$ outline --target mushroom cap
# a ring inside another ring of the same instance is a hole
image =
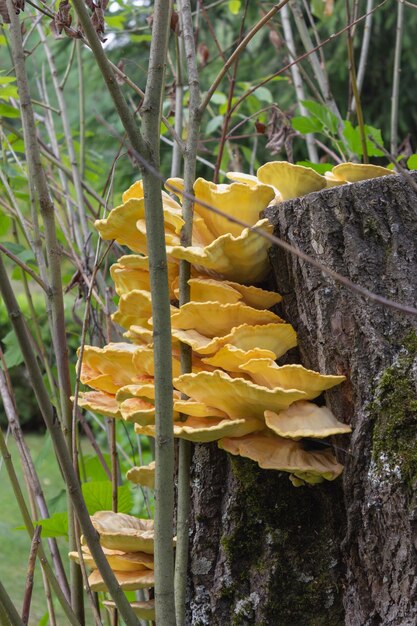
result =
[[[326,407],[320,407],[313,403],[305,401],[297,401],[286,409],[278,413],[268,410],[265,411],[265,422],[268,428],[281,437],[295,439],[300,439],[304,437],[313,438],[324,438],[332,435],[343,434],[351,432],[351,427],[337,420],[333,413]]]
[[[82,383],[87,385],[97,390],[105,392],[109,394],[115,394],[119,388],[131,383],[138,382],[143,374],[149,373],[137,367],[137,362],[134,361],[134,354],[141,353],[140,364],[145,357],[145,351],[149,349],[123,342],[107,344],[103,349],[95,346],[84,346],[80,379]],[[153,352],[150,350],[151,357],[153,362]]]
[[[174,387],[191,398],[224,411],[231,418],[255,418],[263,421],[265,409],[280,410],[286,408],[292,403],[305,397],[304,391],[295,390],[285,390],[280,388],[270,389],[240,378],[232,378],[227,374],[219,370],[212,372],[201,372],[197,374],[184,374],[173,381]]]
[[[101,415],[118,419],[121,419],[121,416],[118,403],[114,395],[99,391],[93,390],[95,391],[83,392],[79,392],[77,400],[77,406],[86,410],[88,410]]]
[[[179,413],[185,415],[195,417],[223,417],[227,418],[228,416],[225,412],[211,406],[209,406],[204,403],[193,400],[187,399],[181,399],[179,400],[174,400],[174,410]]]
[[[395,174],[395,172],[384,167],[368,164],[361,164],[349,162],[346,163],[342,163],[336,166],[331,170],[335,178],[352,183],[377,177]]]
[[[339,464],[330,450],[322,451],[305,451],[301,442],[276,436],[264,432],[247,435],[241,438],[224,438],[217,443],[220,448],[232,454],[249,458],[257,462],[261,468],[278,470],[292,473],[297,476],[301,474],[306,482],[312,482],[307,478],[311,476],[315,483],[319,479],[333,480],[339,476],[343,470],[343,466]]]
[[[198,199],[194,204],[194,211],[201,217],[212,234],[214,239],[228,233],[238,238],[242,231],[242,226],[230,221],[225,217],[215,213],[198,202],[199,200],[221,211],[226,215],[237,218],[249,225],[254,225],[259,219],[260,212],[264,210],[275,196],[270,187],[259,183],[253,187],[243,183],[222,184],[216,184],[199,177],[194,184],[194,196]],[[177,194],[181,199],[185,181],[176,178],[167,180],[168,184],[174,184],[178,190]]]
[[[258,169],[257,174],[258,179],[267,185],[271,185],[276,188],[279,192],[283,201],[303,196],[311,192],[323,190],[326,186],[326,179],[311,168],[299,165],[294,165],[285,161],[273,161],[265,164]]]
[[[119,550],[123,552],[144,552],[148,554],[153,554],[154,550],[154,521],[149,519],[140,519],[133,516],[121,513],[116,513],[112,511],[97,511],[91,518],[92,523],[100,538],[100,542],[102,546],[112,550]],[[82,535],[82,544],[86,542]]]
[[[125,591],[132,591],[140,589],[154,587],[155,583],[155,579],[153,570],[145,569],[147,570],[129,571],[115,571],[113,572],[121,588]],[[91,590],[96,592],[103,591],[108,591],[107,587],[98,569],[96,569],[89,575],[88,582]]]
[[[147,328],[152,328],[148,321],[152,314],[151,292],[139,289],[135,289],[122,295],[119,300],[117,311],[111,315],[113,321],[128,330],[133,325],[138,325]]]
[[[336,177],[333,171],[326,171],[324,175],[324,176],[326,180],[326,187],[329,188],[342,185],[347,183],[349,182],[341,177]]]
[[[266,359],[258,359],[249,361],[240,365],[239,370],[249,374],[253,381],[258,384],[273,388],[277,386],[286,389],[300,389],[304,391],[306,400],[314,399],[324,391],[329,389],[341,383],[346,380],[345,376],[324,375],[314,371],[305,368],[299,364],[290,364],[282,366],[278,366],[272,358]]]
[[[255,359],[269,359],[273,360],[277,358],[275,353],[269,350],[259,348],[255,348],[246,351],[238,348],[230,344],[227,344],[220,348],[213,356],[204,358],[201,360],[207,364],[222,369],[229,372],[243,372],[241,366]],[[257,383],[261,385],[265,383]]]
[[[140,601],[129,603],[132,609],[136,616],[140,619],[148,621],[155,621],[156,617],[155,608],[155,600],[149,600],[147,601]],[[116,607],[115,602],[106,600],[102,603],[108,610],[112,612]]]
[[[112,280],[114,281],[116,293],[120,296],[137,289],[150,292],[149,260],[147,256],[132,255],[125,255],[118,259],[117,263],[113,264],[110,269]],[[179,272],[179,264],[172,260],[168,262],[168,278],[170,286],[178,276]],[[172,289],[170,289],[170,296],[172,300],[175,296]]]
[[[149,488],[154,489],[155,481],[155,461],[153,461],[147,465],[143,466],[136,466],[127,471],[126,478],[135,484],[139,484],[145,486]]]
[[[228,334],[232,328],[245,324],[256,325],[260,325],[274,323],[283,323],[282,319],[271,311],[255,309],[246,305],[241,302],[222,304],[215,302],[189,302],[171,313],[171,319],[172,329],[188,330],[193,329],[199,333],[211,338],[220,337]]]
[[[194,351],[203,355],[212,355],[223,347],[228,344],[245,351],[257,348],[270,350],[278,358],[297,345],[297,339],[296,332],[290,324],[281,323],[277,324],[254,325],[244,324],[232,329],[229,334],[219,338],[212,339],[201,334],[194,330],[186,330],[186,331],[174,329],[172,331],[173,336],[184,343],[191,346]]]
[[[190,287],[190,301],[197,302],[205,302],[209,301],[216,302],[223,304],[229,303],[230,304],[241,301],[242,303],[257,309],[268,309],[282,300],[282,296],[274,292],[269,291],[253,286],[247,286],[231,281],[219,280],[206,276],[198,276],[189,280],[188,283]],[[177,277],[172,284],[173,291],[178,299],[179,296],[179,280]]]
[[[227,178],[235,182],[239,182],[240,183],[245,184],[251,187],[255,187],[259,185],[259,181],[256,176],[240,172],[230,171],[226,173]]]
[[[96,220],[95,226],[99,232],[102,239],[107,240],[115,239],[119,244],[128,246],[134,252],[147,254],[147,246],[145,221],[145,203],[144,198],[130,198],[121,205],[113,209],[105,219]],[[173,200],[166,195],[169,199],[169,203],[164,197],[164,219],[167,242],[171,245],[179,242],[179,234],[184,223],[181,214],[181,208],[177,203],[175,209],[172,205]]]
[[[188,261],[202,273],[209,273],[217,277],[246,284],[260,282],[265,279],[269,272],[270,268],[267,252],[271,245],[269,241],[256,232],[248,228],[244,228],[239,236],[234,236],[229,232],[219,237],[206,246],[193,245],[188,247],[176,246],[167,246],[167,254],[173,258]],[[273,227],[266,218],[257,222],[253,227],[272,234]]]
[[[231,419],[227,417],[189,417],[183,422],[174,422],[174,437],[183,439],[197,443],[207,443],[215,441],[223,437],[240,437],[252,432],[262,430],[265,426],[264,422],[252,417]],[[140,435],[155,437],[155,425],[142,426],[135,423],[135,432]]]
[[[154,559],[152,555],[141,552],[131,552],[127,553],[117,550],[110,550],[103,547],[103,551],[110,566],[113,570],[122,571],[129,571],[150,570],[154,570]],[[82,548],[82,554],[85,565],[95,570],[96,565],[88,546],[84,545]],[[69,557],[75,562],[80,563],[79,553],[76,551],[69,553]]]

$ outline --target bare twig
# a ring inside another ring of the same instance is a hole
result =
[[[391,102],[391,134],[390,149],[393,156],[397,156],[398,144],[398,116],[400,79],[401,67],[401,53],[404,23],[404,0],[397,0],[397,15],[396,34],[395,49],[393,73],[393,82]]]
[[[25,272],[35,280],[43,290],[44,292],[48,292],[48,287],[41,278],[37,275],[35,271],[31,268],[18,257],[8,250],[4,245],[0,243],[0,252],[4,253],[8,257]]]
[[[37,554],[40,543],[40,537],[42,526],[38,526],[35,531],[32,537],[31,546],[28,562],[25,590],[23,602],[22,615],[22,621],[25,626],[28,624],[33,588],[34,580],[34,572]]]

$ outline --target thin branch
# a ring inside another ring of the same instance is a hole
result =
[[[397,156],[398,146],[398,125],[399,103],[400,82],[401,64],[401,54],[404,25],[404,0],[397,0],[397,13],[396,36],[393,75],[393,82],[391,102],[391,134],[390,149],[393,156]]]
[[[295,46],[290,19],[290,14],[288,4],[282,8],[282,25],[287,47],[291,61],[296,58]],[[308,116],[308,111],[301,102],[306,99],[305,97],[304,88],[299,67],[296,63],[291,68],[292,77],[297,100],[301,115]],[[307,133],[306,138],[307,148],[310,162],[318,163],[318,154],[314,140],[314,135],[311,133]]]
[[[11,599],[6,590],[0,580],[0,608],[3,612],[3,617],[0,612],[0,616],[3,624],[4,615],[9,621],[5,622],[5,626],[25,626],[18,613]]]
[[[366,12],[366,16],[362,38],[362,43],[357,75],[357,85],[359,94],[361,93],[366,69],[368,58],[371,36],[373,16],[372,12],[375,0],[367,0]],[[353,97],[352,99],[350,107],[353,113],[355,110],[355,101]]]
[[[141,110],[143,137],[148,148],[146,161],[152,163],[152,171],[148,168],[142,168],[145,200],[145,210],[154,330],[155,396],[155,447],[156,465],[155,488],[155,592],[157,623],[166,626],[175,626],[174,586],[173,582],[174,564],[173,542],[174,476],[173,399],[172,392],[171,325],[163,210],[159,169],[160,165],[159,145],[161,110],[168,40],[172,6],[169,0],[156,0],[154,6],[152,36],[145,96]]]
[[[0,243],[0,252],[4,253],[8,257],[25,272],[35,280],[43,290],[46,294],[49,288],[47,284],[37,275],[35,271],[31,268],[18,257],[8,250],[4,245]]]
[[[27,570],[26,581],[22,612],[22,622],[27,626],[29,617],[34,581],[34,572],[37,554],[40,543],[40,537],[42,526],[38,526],[35,531],[32,538]]]

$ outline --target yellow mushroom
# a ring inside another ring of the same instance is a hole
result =
[[[228,280],[246,284],[260,282],[265,279],[270,269],[268,253],[271,243],[261,235],[245,227],[237,237],[228,232],[215,239],[207,245],[193,245],[188,247],[176,246],[167,246],[167,254],[173,258],[190,262],[198,271]],[[253,224],[256,229],[269,233],[273,233],[273,227],[265,218]]]
[[[101,545],[106,548],[113,550],[119,550],[123,552],[144,552],[148,554],[153,554],[154,550],[154,521],[149,519],[140,519],[136,517],[122,513],[116,513],[112,511],[97,511],[91,518],[92,523],[99,536]],[[82,535],[81,543],[85,545],[85,539]]]
[[[239,370],[249,374],[254,382],[260,385],[264,385],[271,388],[278,386],[287,389],[302,389],[306,394],[305,399],[308,400],[315,398],[323,392],[341,383],[346,380],[345,376],[324,375],[314,371],[305,368],[299,364],[291,364],[282,366],[278,366],[272,358],[265,359],[262,358],[258,359],[254,359],[240,365]]]
[[[283,438],[266,432],[247,435],[241,438],[225,438],[218,441],[218,446],[231,454],[249,458],[256,462],[262,469],[277,470],[291,473],[297,476],[301,476],[304,481],[314,484],[323,480],[333,480],[339,476],[343,470],[343,466],[339,464],[330,450],[322,451],[306,451],[303,447],[301,442]]]
[[[223,437],[240,437],[252,432],[258,431],[263,429],[265,425],[263,421],[250,417],[231,419],[227,417],[190,417],[183,422],[178,421],[174,423],[174,437],[183,439],[197,443],[207,443],[215,441]],[[155,426],[151,425],[143,426],[135,423],[135,432],[140,435],[155,437]]]
[[[286,408],[292,403],[305,397],[304,392],[299,390],[285,390],[280,388],[270,389],[240,378],[232,378],[226,373],[219,370],[212,372],[201,372],[197,374],[185,374],[177,378],[173,382],[175,388],[193,399],[224,411],[231,418],[249,417],[264,421],[264,411],[268,409],[278,411]]]
[[[114,574],[122,590],[127,591],[132,591],[147,588],[154,587],[155,581],[154,572],[151,570],[139,570],[137,571],[113,571]],[[96,592],[103,591],[108,591],[107,587],[98,569],[93,571],[87,580],[92,591]]]
[[[115,395],[109,394],[102,391],[96,391],[80,392],[78,395],[77,405],[81,408],[97,413],[101,415],[118,419],[121,419],[121,416],[118,403],[116,400]]]
[[[143,466],[137,466],[133,467],[127,472],[126,477],[129,481],[135,484],[139,484],[145,486],[149,488],[154,489],[155,481],[155,461],[153,461],[147,465]]]
[[[201,360],[206,364],[222,369],[228,372],[242,372],[241,366],[254,359],[269,359],[273,360],[278,357],[275,353],[269,350],[258,348],[254,348],[250,350],[243,350],[230,344],[227,344],[220,348],[213,356],[204,358]]]
[[[122,571],[127,571],[154,570],[154,560],[153,555],[140,552],[123,552],[119,550],[111,550],[103,547],[103,551],[110,566],[113,570]],[[82,555],[85,565],[92,569],[96,568],[96,564],[87,545],[82,545]],[[78,564],[80,562],[80,558],[78,552],[70,552],[69,557]]]
[[[257,176],[260,181],[266,184],[275,187],[279,192],[283,201],[303,196],[311,192],[323,190],[326,186],[326,179],[311,168],[298,165],[294,165],[285,161],[274,161],[265,164],[258,169]]]
[[[297,401],[285,410],[278,413],[268,410],[265,411],[265,422],[268,428],[281,437],[294,439],[309,438],[324,438],[332,435],[343,434],[351,432],[350,426],[338,421],[332,412],[326,407],[319,407],[313,403],[305,401]]]
[[[332,173],[335,178],[344,181],[352,183],[373,178],[394,174],[395,172],[384,167],[368,164],[361,164],[349,162],[346,163],[342,163],[336,166],[332,169]]]
[[[143,601],[131,602],[130,605],[133,611],[138,618],[142,620],[149,621],[155,621],[156,617],[155,608],[155,600],[149,600],[147,601]],[[116,608],[116,604],[112,601],[104,600],[103,604],[112,614]]]

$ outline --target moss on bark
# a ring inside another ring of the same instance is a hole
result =
[[[417,477],[417,449],[416,445],[417,429],[417,395],[416,391],[417,371],[417,338],[416,331],[411,331],[404,339],[404,345],[395,362],[383,372],[375,388],[374,399],[368,408],[374,422],[372,456],[378,470],[387,462],[391,468],[397,467],[408,487],[412,489]]]

